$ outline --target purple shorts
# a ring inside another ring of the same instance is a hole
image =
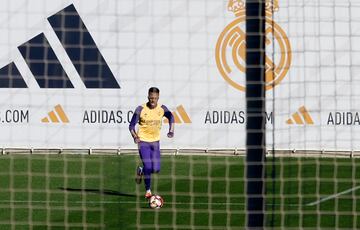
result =
[[[155,141],[157,142],[140,142],[139,145],[139,153],[141,158],[144,165],[144,170],[146,171],[150,171],[150,173],[159,172],[160,170],[160,146],[159,141]]]
[[[151,185],[151,174],[154,173],[158,173],[160,170],[160,145],[159,141],[153,142],[143,142],[141,141],[138,146],[139,147],[139,151],[140,157],[143,163],[143,169],[145,185],[146,189],[150,189]]]

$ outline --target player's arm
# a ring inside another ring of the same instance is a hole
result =
[[[141,110],[142,110],[142,106],[138,106],[135,111],[131,119],[129,127],[129,130],[133,138],[135,143],[139,143],[140,141],[140,140],[135,130],[135,127],[138,122],[139,122]]]
[[[162,105],[162,107],[164,111],[164,115],[169,121],[169,131],[167,135],[170,139],[171,138],[174,136],[174,117],[170,110],[164,105]]]

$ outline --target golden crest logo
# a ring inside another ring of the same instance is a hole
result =
[[[41,122],[46,123],[52,122],[53,123],[60,123],[60,121],[63,123],[69,123],[69,120],[62,107],[59,103],[58,105],[55,106],[55,109],[49,112],[48,111],[48,116],[44,117],[41,121]]]
[[[236,17],[233,21],[228,24],[219,36],[216,46],[216,51],[215,56],[218,69],[224,79],[233,87],[241,91],[245,91],[245,72],[246,50],[246,44],[245,23],[246,18],[245,9],[245,0],[229,0],[228,5],[228,10],[234,13]],[[272,58],[266,56],[265,65],[265,74],[266,90],[268,90],[279,84],[286,75],[291,65],[291,48],[290,43],[286,34],[280,26],[272,20],[272,13],[279,10],[278,0],[266,0],[266,22],[265,29],[266,41],[265,41],[267,53],[275,53],[274,59],[278,62],[273,62]],[[272,42],[276,42],[278,44],[272,44]]]
[[[192,123],[192,122],[189,116],[182,105],[181,105],[177,107],[175,111],[172,112],[172,113],[174,117],[174,121],[176,124],[180,124],[183,123],[188,124]],[[164,120],[164,123],[168,123],[168,119],[166,117]]]
[[[298,111],[292,114],[291,118],[290,118],[285,122],[290,125],[295,124],[301,125],[306,124],[314,125],[314,122],[310,114],[307,110],[305,106],[303,106],[299,108]]]

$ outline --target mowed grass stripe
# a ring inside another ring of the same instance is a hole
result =
[[[42,155],[2,155],[0,159],[0,208],[13,209],[14,219],[23,222],[31,219],[38,222],[49,220],[57,226],[63,224],[66,219],[70,224],[93,223],[92,217],[99,222],[103,222],[105,229],[127,229],[131,226],[191,226],[195,229],[224,226],[228,228],[243,228],[245,223],[244,158],[237,156],[166,156],[162,157],[162,169],[160,175],[154,175],[153,191],[163,196],[165,200],[165,207],[155,213],[148,208],[143,196],[144,190],[143,185],[136,185],[134,181],[134,173],[138,160],[138,156],[124,156]],[[354,228],[360,221],[357,216],[350,217],[354,210],[360,211],[359,202],[360,191],[355,190],[310,207],[305,205],[327,196],[331,196],[359,185],[360,171],[359,159],[307,158],[280,158],[272,162],[268,160],[266,170],[266,222],[267,226],[297,228],[335,227],[339,229]],[[8,221],[10,217],[8,213],[0,213],[0,221]],[[10,226],[0,226],[4,230]],[[10,197],[14,200],[9,206]]]

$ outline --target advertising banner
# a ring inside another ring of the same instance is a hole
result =
[[[175,136],[172,140],[166,137],[168,125],[164,118],[161,144],[161,148],[245,148],[246,129],[245,70],[245,2],[241,0],[89,0],[27,0],[3,0],[1,9],[0,66],[0,147],[69,148],[136,148],[128,129],[130,120],[136,107],[147,102],[147,90],[154,85],[160,89],[160,104],[166,105],[175,117]],[[360,2],[330,0],[318,2],[288,1],[274,0],[266,3],[266,101],[267,145],[276,149],[333,150],[355,150],[360,148],[360,91],[360,48],[359,44],[360,30]]]

